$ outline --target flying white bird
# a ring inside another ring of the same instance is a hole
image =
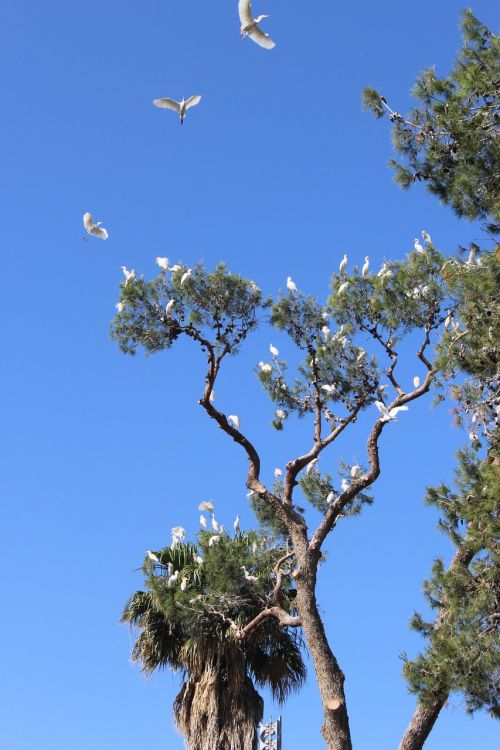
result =
[[[369,273],[369,256],[365,256],[365,262],[362,268],[362,275],[363,277],[367,277]]]
[[[309,475],[310,472],[316,463],[318,462],[319,458],[315,457],[317,458],[314,458],[307,464],[306,469],[306,475]]]
[[[341,274],[343,274],[347,265],[348,261],[347,254],[344,254],[344,255],[340,263],[339,269]]]
[[[228,415],[227,420],[230,422],[232,422],[235,428],[238,429],[240,428],[240,423],[239,419],[237,415]]]
[[[198,509],[201,511],[205,511],[212,512],[214,509],[214,503],[211,501],[204,501],[199,504]]]
[[[155,261],[158,266],[165,272],[168,270],[169,266],[169,262],[168,258],[164,257],[156,257]]]
[[[290,276],[289,277],[288,275],[286,284],[289,291],[293,292],[297,292],[298,290],[296,284],[295,284]]]
[[[214,546],[213,545],[220,541],[220,535],[212,535],[210,538],[208,547]]]
[[[188,581],[187,577],[183,577],[181,581],[180,589],[184,592],[187,588]]]
[[[258,364],[259,367],[262,372],[266,372],[267,373],[272,371],[272,365],[267,363],[265,363],[262,361],[261,360]]]
[[[176,101],[170,98],[161,98],[153,100],[154,105],[160,108],[165,108],[179,113],[180,123],[182,125],[188,109],[198,104],[201,100],[201,96],[197,95],[189,97],[186,101],[184,98],[179,102]]]
[[[246,569],[245,566],[241,566],[242,571],[243,569],[245,579],[248,581],[254,582],[258,580],[258,576],[254,576],[249,573]]]
[[[357,465],[352,465],[350,473],[352,478],[353,478],[357,477],[361,469],[361,466]]]
[[[252,13],[251,4],[250,0],[239,0],[238,7],[239,16],[241,24],[240,31],[242,38],[249,37],[258,45],[266,49],[271,49],[275,47],[275,42],[271,39],[269,35],[261,30],[258,25],[263,20],[270,15],[260,15],[254,19]]]
[[[269,348],[271,353],[274,357],[278,357],[279,355],[279,350],[272,344],[271,343]]]
[[[321,329],[321,331],[323,335],[325,343],[327,343],[330,339],[331,333],[330,328],[326,325],[324,325]]]
[[[330,504],[333,500],[335,496],[335,495],[334,491],[330,491],[327,496],[326,500],[327,504]]]
[[[331,396],[335,391],[337,386],[333,385],[326,384],[321,386],[321,389],[325,390],[326,393]]]
[[[421,233],[425,243],[428,245],[432,245],[432,241],[430,236],[429,233],[424,230],[423,229]]]
[[[386,421],[395,420],[398,412],[403,411],[407,411],[408,407],[404,405],[395,407],[390,410],[386,407],[384,403],[379,401],[375,401],[374,403],[381,415],[381,421],[385,422]]]
[[[160,564],[161,564],[159,559],[151,550],[147,550],[146,553],[149,559],[154,562]]]
[[[211,523],[212,527],[215,532],[219,532],[220,528],[218,523],[215,518],[214,514],[212,512],[211,517],[212,518]]]
[[[180,283],[182,285],[190,278],[192,273],[192,269],[189,269],[182,275]]]
[[[419,376],[415,376],[413,379],[413,382],[414,388],[418,388],[420,385],[420,380]]]
[[[415,238],[414,241],[414,247],[415,251],[419,253],[423,253],[424,252],[424,248],[421,244],[418,238]]]
[[[135,269],[130,270],[130,271],[125,267],[127,266],[121,266],[121,269],[125,277],[125,287],[130,282],[134,281],[136,277],[136,273]]]
[[[201,526],[206,529],[207,527],[207,520],[204,515],[200,515],[199,521]]]
[[[94,223],[91,215],[88,211],[83,216],[83,224],[85,229],[89,235],[97,237],[106,240],[108,237],[108,233],[106,229],[100,225],[104,222],[100,222]]]
[[[276,480],[279,480],[283,473],[281,468],[275,468],[274,471],[274,476]]]
[[[349,282],[347,281],[343,283],[342,283],[339,288],[337,292],[338,295],[342,294],[347,288],[349,286]]]
[[[239,531],[239,515],[236,515],[235,522],[234,520],[233,526],[234,532],[236,535]]]
[[[122,302],[118,302],[115,306],[116,308],[118,313],[120,314],[122,313],[125,306],[126,305]]]

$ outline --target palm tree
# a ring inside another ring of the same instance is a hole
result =
[[[147,590],[134,592],[125,607],[121,620],[139,629],[132,655],[146,674],[165,666],[182,673],[182,686],[174,702],[174,720],[185,740],[187,750],[253,750],[255,746],[255,729],[263,714],[263,701],[254,685],[269,687],[275,699],[282,703],[289,693],[303,685],[306,672],[301,653],[302,641],[296,630],[281,627],[271,618],[242,642],[235,637],[235,630],[241,628],[270,603],[273,584],[270,576],[273,565],[283,553],[282,549],[269,547],[255,532],[237,534],[233,540],[223,534],[217,543],[209,547],[210,533],[201,532],[200,549],[190,544],[176,544],[156,552],[160,565],[148,558],[143,565]],[[241,566],[252,571],[254,580],[248,580]],[[195,561],[202,552],[203,563]],[[289,602],[294,593],[289,591]],[[258,539],[258,552],[254,551]]]

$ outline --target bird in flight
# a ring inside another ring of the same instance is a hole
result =
[[[101,226],[103,222],[100,221],[94,224],[92,216],[89,212],[85,212],[83,216],[83,224],[85,229],[89,235],[100,238],[106,240],[108,237],[108,233],[106,229]]]
[[[238,7],[239,16],[241,24],[240,32],[242,38],[249,37],[258,45],[266,49],[271,49],[275,47],[275,43],[268,34],[262,31],[259,27],[259,23],[263,20],[269,17],[269,15],[260,15],[256,18],[253,18],[250,0],[239,0]]]
[[[403,405],[395,407],[389,410],[382,401],[375,401],[374,404],[380,412],[381,416],[381,421],[386,422],[392,420],[396,420],[397,414],[401,411],[407,411],[408,407]]]
[[[158,107],[168,109],[177,112],[179,115],[181,125],[182,125],[186,115],[187,110],[193,107],[199,103],[201,99],[201,96],[198,95],[189,97],[186,101],[184,98],[179,102],[170,98],[161,98],[153,100],[153,104]]]

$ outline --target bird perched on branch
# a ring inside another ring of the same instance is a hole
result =
[[[240,31],[242,38],[249,37],[258,45],[266,49],[271,49],[275,47],[275,43],[268,34],[264,32],[260,29],[258,24],[263,20],[269,17],[269,15],[260,15],[256,18],[253,18],[250,0],[239,0],[238,7],[239,16],[241,24]]]
[[[181,125],[182,125],[186,115],[187,110],[197,105],[201,101],[201,96],[197,95],[188,98],[188,100],[183,99],[179,102],[170,98],[161,98],[153,100],[153,104],[157,107],[164,108],[177,112],[179,115]]]

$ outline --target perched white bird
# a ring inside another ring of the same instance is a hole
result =
[[[475,263],[476,257],[479,253],[479,249],[476,245],[472,245],[468,258],[466,262],[467,267],[470,267]]]
[[[317,458],[314,458],[307,464],[306,469],[306,475],[309,475],[310,472],[315,465],[319,460],[319,458],[315,457]]]
[[[379,401],[375,401],[374,403],[381,415],[381,421],[386,421],[395,420],[397,415],[401,411],[407,411],[408,407],[404,405],[395,407],[390,410],[386,407],[384,403]]]
[[[241,566],[242,571],[243,569],[245,579],[248,581],[254,582],[258,580],[258,576],[254,576],[249,573],[246,569],[245,566]]]
[[[146,553],[149,559],[154,562],[160,564],[161,564],[159,559],[151,550],[147,550]]]
[[[326,325],[324,325],[321,329],[321,331],[323,335],[325,343],[327,343],[330,339],[331,333],[330,328]]]
[[[188,109],[198,104],[201,100],[201,96],[197,95],[189,97],[186,101],[184,98],[179,102],[170,98],[161,98],[153,100],[154,105],[160,108],[165,108],[179,113],[180,123],[182,125]]]
[[[174,274],[182,269],[182,268],[183,267],[178,264],[174,264],[170,269],[171,273]]]
[[[239,531],[239,519],[240,521],[239,515],[236,515],[235,522],[234,520],[233,526],[234,532],[236,535]]]
[[[106,240],[108,237],[108,233],[106,229],[100,225],[104,222],[100,222],[94,223],[91,215],[88,211],[83,216],[83,224],[85,229],[89,235],[97,237]]]
[[[190,279],[192,273],[192,269],[189,269],[182,275],[180,283],[182,285],[189,279]]]
[[[272,371],[272,365],[267,363],[265,363],[262,361],[261,360],[258,364],[258,367],[259,365],[261,371],[264,372],[268,373]]]
[[[174,567],[172,563],[170,562],[168,562],[167,567],[167,571],[169,576],[171,576],[174,572]]]
[[[360,348],[359,351],[356,362],[359,363],[366,357],[366,351],[362,348]]]
[[[281,468],[275,468],[274,471],[274,476],[276,480],[279,480],[283,473]]]
[[[215,532],[219,532],[220,528],[218,523],[215,518],[214,514],[212,512],[211,517],[212,518],[211,523],[212,527]]]
[[[207,520],[205,516],[204,515],[200,515],[199,521],[201,526],[205,529],[207,528]]]
[[[330,491],[327,496],[326,500],[327,504],[330,504],[333,500],[335,496],[335,495],[334,491]]]
[[[365,262],[362,268],[362,275],[363,277],[367,277],[369,273],[369,256],[365,256]]]
[[[255,555],[257,551],[258,547],[257,543],[255,540],[252,544],[252,553]]]
[[[187,588],[188,581],[187,577],[183,577],[181,581],[180,589],[184,592]]]
[[[122,302],[118,302],[115,306],[118,313],[120,314],[122,313],[125,306],[126,305]]]
[[[343,283],[342,283],[339,288],[337,292],[338,295],[342,294],[347,288],[349,286],[349,282],[347,281]]]
[[[271,343],[269,348],[271,353],[274,357],[278,357],[279,355],[279,350]]]
[[[336,388],[335,384],[329,385],[330,384],[326,384],[321,386],[321,389],[325,390],[326,393],[331,396],[335,392]]]
[[[228,415],[227,420],[233,424],[236,429],[240,429],[240,423],[239,419],[237,415]]]
[[[413,379],[413,382],[414,388],[418,388],[420,385],[420,380],[419,376],[415,376]]]
[[[350,473],[352,478],[353,478],[357,477],[361,469],[361,466],[357,465],[353,465],[351,468]]]
[[[210,538],[208,547],[214,546],[213,545],[220,541],[220,535],[212,535]]]
[[[286,284],[289,291],[293,292],[297,292],[298,290],[296,284],[295,284],[290,276],[289,277],[288,275]]]
[[[216,392],[212,389],[210,393],[209,398],[210,403],[212,403],[214,402],[216,397],[215,393]]]
[[[284,421],[286,418],[286,413],[285,411],[281,409],[277,409],[276,412],[276,416],[279,420]]]
[[[213,512],[214,508],[214,504],[213,501],[204,501],[199,504],[198,508],[200,511],[204,511]]]
[[[269,36],[269,35],[261,30],[258,25],[263,20],[270,15],[260,15],[254,19],[252,13],[251,4],[250,0],[239,0],[238,7],[239,16],[241,24],[240,31],[242,38],[249,37],[258,45],[266,49],[271,49],[275,47],[275,42]]]
[[[415,238],[414,241],[414,247],[415,251],[419,253],[423,253],[424,252],[424,248],[421,244],[418,238]]]
[[[448,330],[452,322],[452,317],[453,317],[451,312],[448,312],[448,314],[445,320],[444,324],[445,330]]]
[[[165,310],[165,314],[168,318],[174,306],[175,302],[172,298],[167,304]]]
[[[169,262],[168,258],[164,257],[156,257],[155,261],[158,266],[165,272],[168,270],[169,266]]]
[[[176,526],[171,529],[171,534],[181,540],[185,538],[186,534],[186,533],[185,529],[181,526]]]
[[[343,274],[347,265],[348,261],[347,254],[344,254],[344,255],[340,263],[339,269],[341,274]]]
[[[341,482],[341,488],[343,492],[347,491],[349,484],[347,480],[347,479],[343,478]]]
[[[169,576],[167,583],[168,587],[174,586],[176,582],[179,574],[179,572],[177,569],[173,574]]]
[[[121,269],[125,277],[125,286],[130,282],[134,281],[136,277],[136,273],[135,269],[133,269],[129,271],[126,267],[127,266],[121,266]]]
[[[195,560],[198,565],[202,565],[204,562],[203,558],[201,556],[197,555],[195,556]]]
[[[428,245],[432,245],[432,241],[430,236],[429,233],[424,230],[423,229],[421,233],[425,243]]]

